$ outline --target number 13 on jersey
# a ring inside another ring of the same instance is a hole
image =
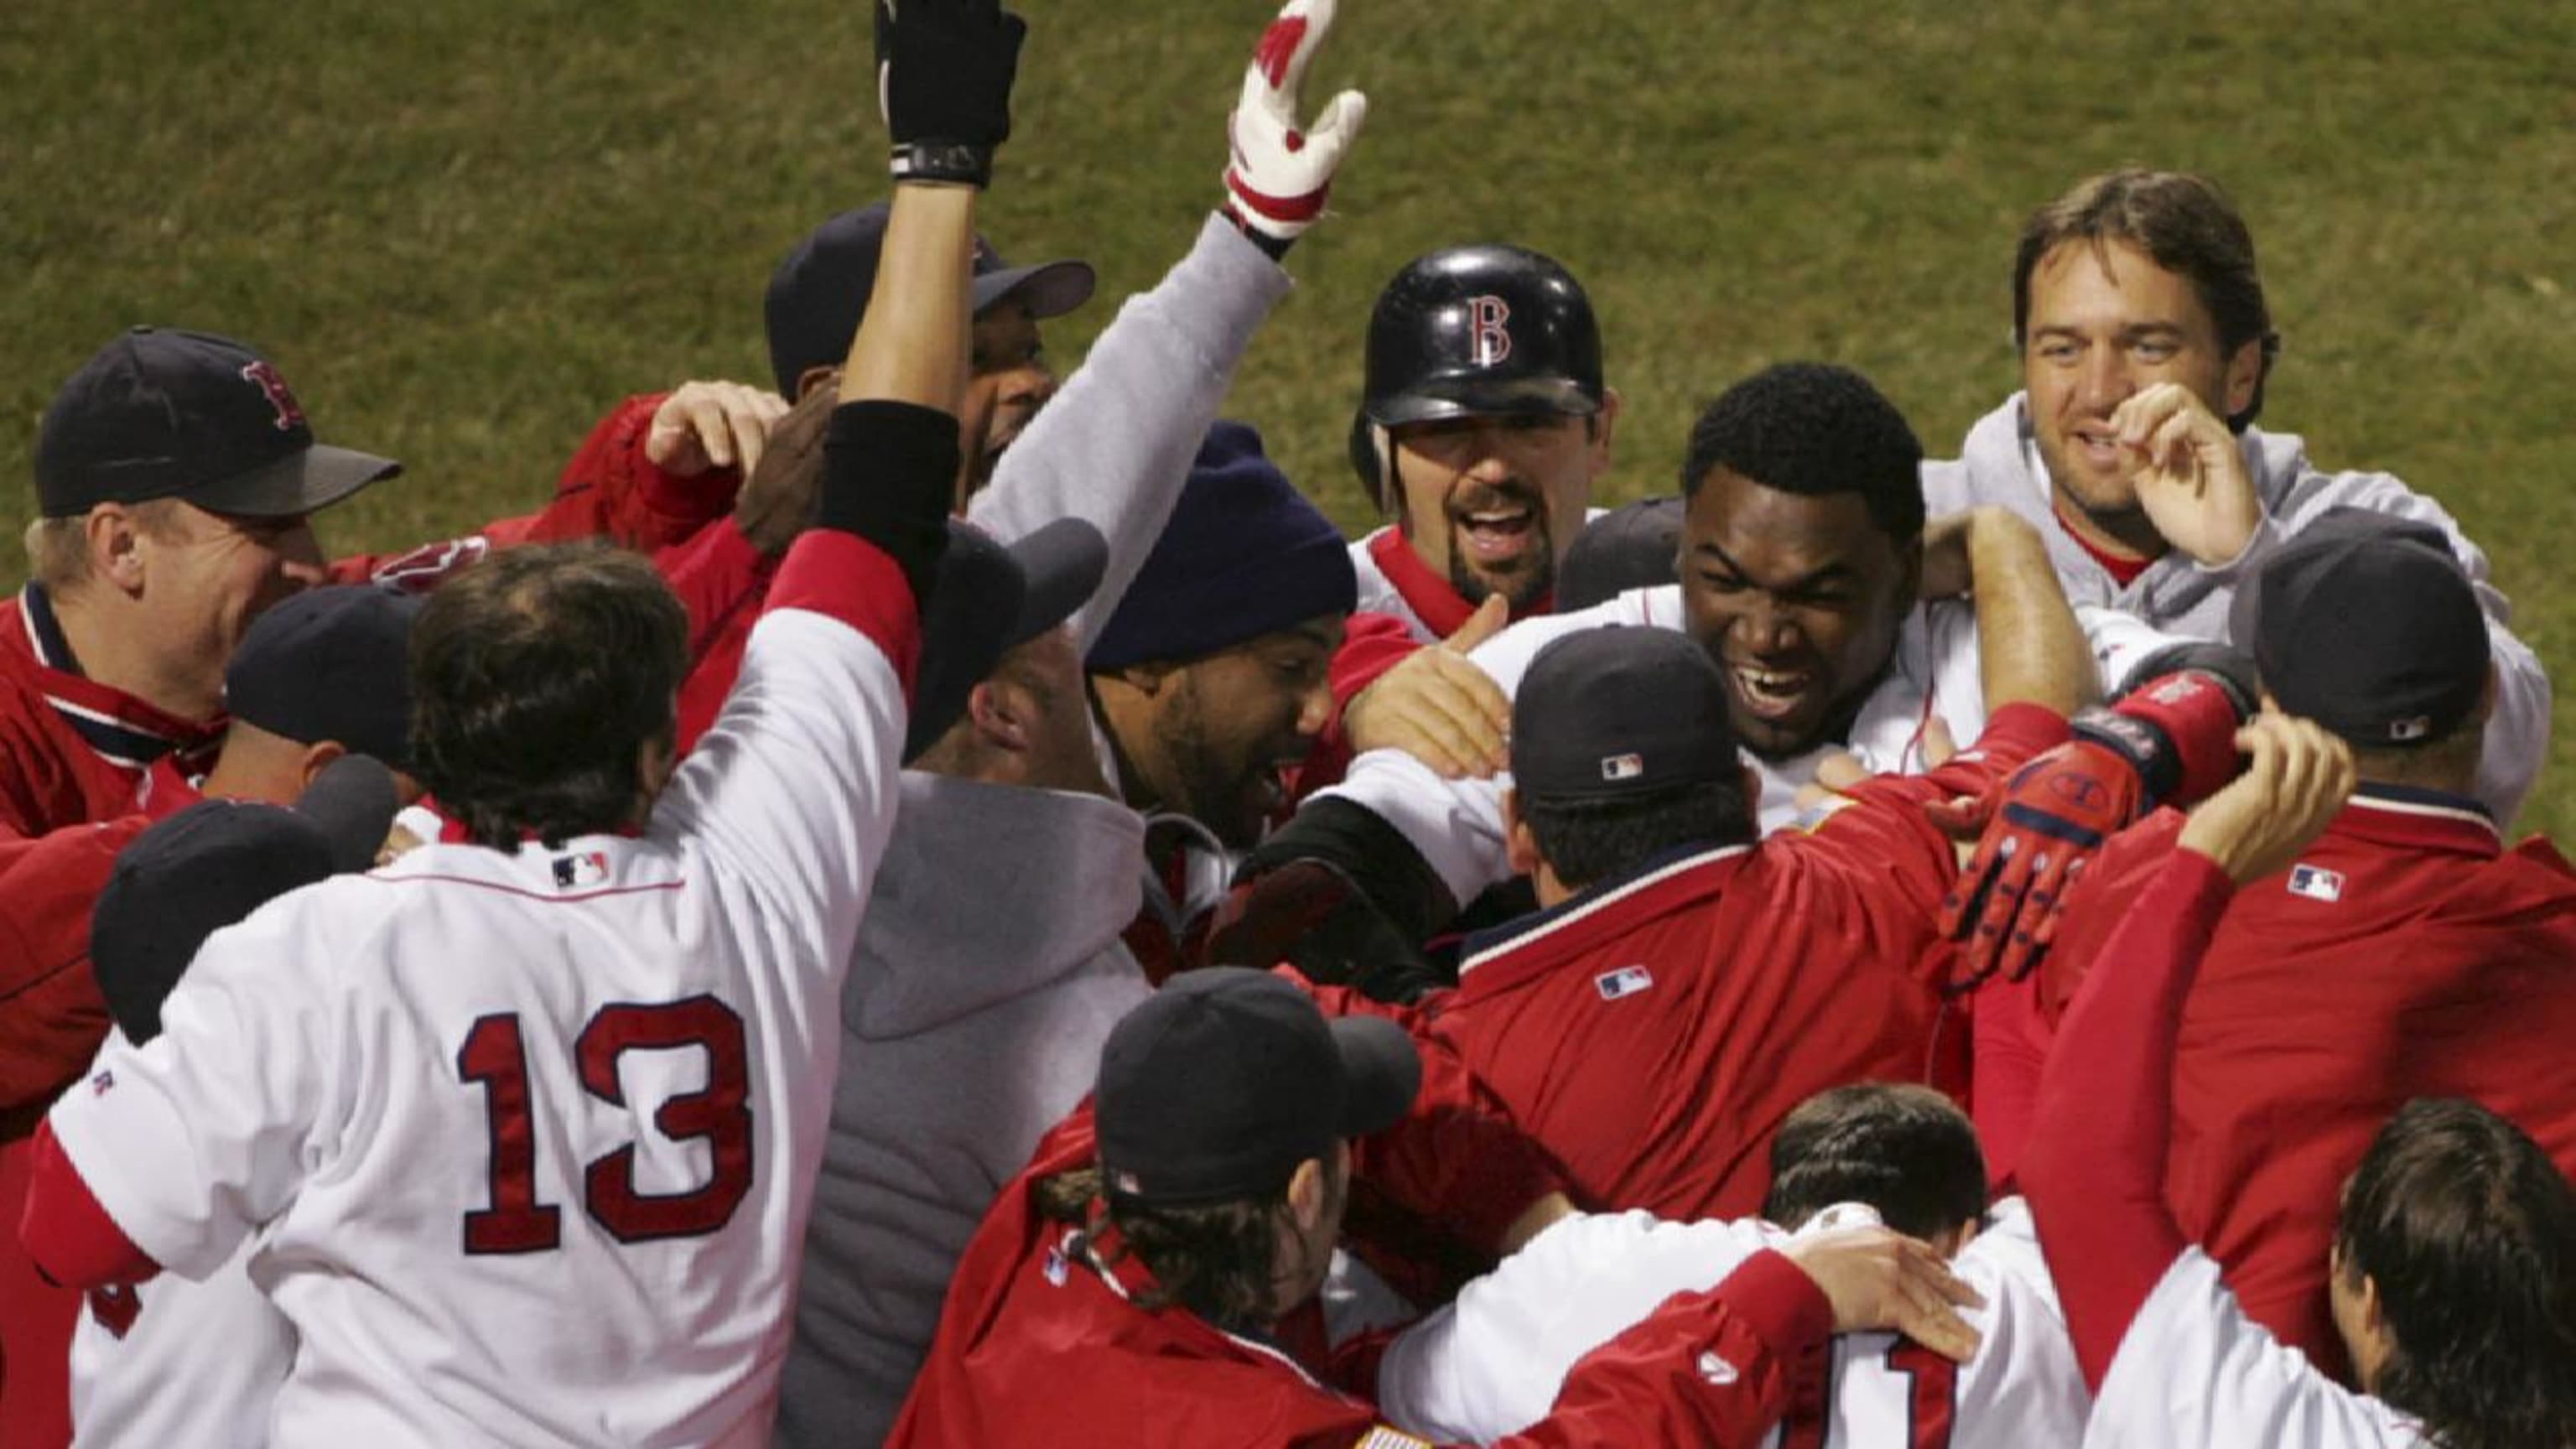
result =
[[[706,1084],[697,1091],[670,1096],[643,1118],[666,1139],[707,1141],[713,1165],[707,1181],[679,1193],[647,1194],[636,1188],[634,1142],[587,1162],[583,1176],[583,1211],[619,1241],[628,1243],[708,1234],[723,1228],[750,1189],[754,1171],[746,1035],[740,1015],[714,996],[702,994],[667,1004],[614,1003],[594,1014],[571,1043],[583,1091],[614,1106],[628,1106],[620,1077],[619,1059],[628,1051],[700,1048],[706,1057]],[[515,1254],[552,1250],[561,1242],[561,1207],[538,1201],[535,1114],[544,1104],[533,1102],[527,1043],[516,1012],[479,1017],[455,1057],[462,1081],[483,1088],[489,1134],[489,1206],[463,1215],[462,1244],[466,1254]]]

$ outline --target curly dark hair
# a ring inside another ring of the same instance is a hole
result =
[[[418,777],[477,843],[512,852],[531,836],[553,849],[572,837],[628,824],[647,785],[638,768],[644,746],[674,742],[676,693],[688,663],[688,622],[680,603],[645,559],[596,543],[504,549],[436,590],[414,624],[409,653],[414,690],[411,737]]]
[[[2456,1449],[2576,1444],[2576,1248],[2576,1189],[2520,1127],[2472,1101],[2419,1097],[2401,1108],[2377,1137],[2347,1187],[2335,1241],[2348,1282],[2372,1279],[2394,1346],[2372,1389],[2380,1399],[2423,1420],[2431,1441]]]
[[[1073,1169],[1039,1180],[1034,1186],[1040,1212],[1045,1217],[1095,1231],[1103,1218],[1117,1229],[1124,1246],[1118,1257],[1132,1254],[1152,1273],[1156,1286],[1136,1296],[1138,1305],[1157,1311],[1177,1305],[1232,1333],[1267,1334],[1283,1313],[1296,1305],[1276,1302],[1281,1230],[1289,1210],[1286,1188],[1264,1197],[1182,1208],[1150,1206],[1104,1194],[1098,1168]],[[1327,1160],[1328,1213],[1337,1220],[1347,1181]]]
[[[1784,1118],[1770,1148],[1771,1183],[1762,1209],[1765,1219],[1791,1229],[1835,1203],[1860,1202],[1876,1208],[1887,1227],[1923,1239],[1981,1218],[1987,1209],[1986,1168],[1976,1131],[1964,1113],[1942,1093],[1920,1084],[1869,1082],[1837,1087],[1805,1099]]]
[[[2162,269],[2186,279],[2217,328],[2222,349],[2231,357],[2250,340],[2263,344],[2262,370],[2247,408],[2226,420],[2241,432],[2261,411],[2264,385],[2280,344],[2272,327],[2249,227],[2216,183],[2193,174],[2129,168],[2087,178],[2027,218],[2016,248],[2013,275],[2015,342],[2027,346],[2032,277],[2042,259],[2066,241],[2082,241],[2099,250],[2116,241],[2136,247]]]
[[[1866,378],[1847,368],[1809,361],[1774,365],[1734,384],[1706,407],[1693,426],[1679,480],[1685,497],[1693,497],[1713,469],[1721,466],[1768,489],[1808,496],[1861,494],[1873,524],[1901,545],[1920,536],[1926,508],[1918,470],[1924,455],[1920,441],[1899,410]]]

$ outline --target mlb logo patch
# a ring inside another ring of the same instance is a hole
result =
[[[558,857],[552,861],[553,878],[558,889],[571,889],[600,884],[608,878],[608,862],[604,852],[592,851]]]
[[[2332,903],[2340,900],[2345,887],[2345,877],[2340,873],[2301,862],[2291,869],[2286,887],[2291,894],[2318,901]]]
[[[1042,1271],[1049,1285],[1063,1287],[1069,1279],[1069,1258],[1061,1245],[1050,1246],[1044,1257]]]
[[[1596,976],[1595,986],[1603,1001],[1613,1001],[1644,992],[1653,986],[1652,974],[1642,965],[1630,965]]]
[[[1600,762],[1601,777],[1605,781],[1621,781],[1641,777],[1646,770],[1641,753],[1624,753],[1602,758]]]

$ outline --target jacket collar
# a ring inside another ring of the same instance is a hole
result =
[[[1642,919],[1659,915],[1678,904],[1712,893],[1734,869],[1710,873],[1703,868],[1749,855],[1751,843],[1715,846],[1703,842],[1677,847],[1655,856],[1626,873],[1588,887],[1556,905],[1468,937],[1460,958],[1461,989],[1472,989],[1480,969],[1491,986],[1507,985],[1534,948],[1548,947],[1545,960],[1554,960],[1600,935],[1624,931]]]
[[[2382,783],[2363,783],[2328,828],[2328,835],[2421,851],[2489,858],[2499,855],[2503,847],[2502,835],[2485,807],[2473,799],[2440,791]]]

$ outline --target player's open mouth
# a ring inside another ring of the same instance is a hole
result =
[[[2097,468],[2108,469],[2121,466],[2122,458],[2116,432],[2106,425],[2083,425],[2070,430],[2070,439],[2083,462]]]
[[[1762,669],[1750,666],[1731,665],[1727,672],[1737,700],[1751,715],[1767,721],[1777,721],[1794,713],[1805,699],[1813,680],[1811,672]]]
[[[1467,558],[1480,563],[1498,563],[1516,558],[1529,547],[1536,520],[1536,510],[1526,504],[1459,513],[1455,520],[1455,533]]]

